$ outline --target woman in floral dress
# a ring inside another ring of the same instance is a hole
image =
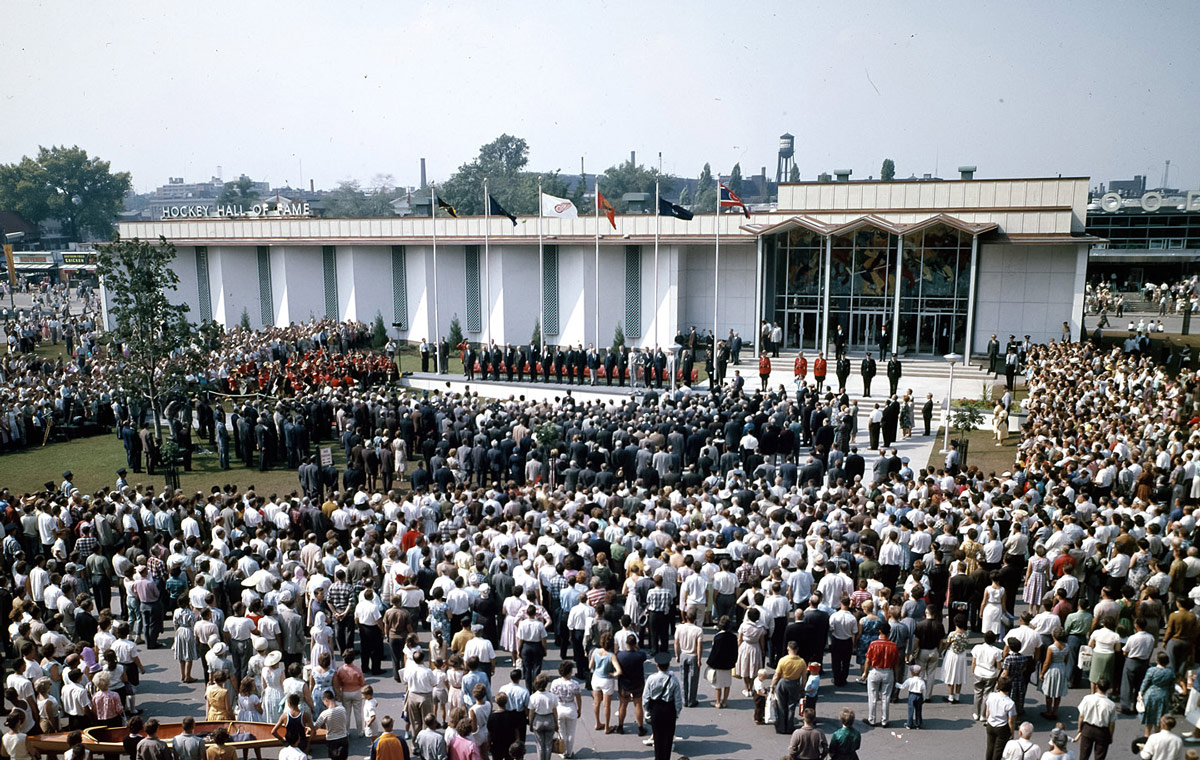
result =
[[[1035,615],[1040,611],[1042,600],[1048,587],[1048,577],[1051,563],[1046,556],[1046,548],[1040,544],[1035,547],[1035,556],[1030,559],[1027,566],[1022,600],[1028,605],[1030,613]]]
[[[967,683],[967,678],[970,671],[969,655],[970,647],[966,616],[960,613],[954,617],[955,630],[947,636],[944,652],[942,667],[943,673],[942,679],[948,690],[948,702],[957,703],[963,686]]]

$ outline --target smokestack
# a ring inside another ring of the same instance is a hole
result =
[[[973,165],[961,166],[957,168],[960,173],[960,178],[963,180],[972,180],[977,169],[977,167]]]
[[[310,192],[315,192],[315,179],[310,178]]]
[[[631,165],[636,165],[636,152],[631,150],[630,157],[630,161]]]
[[[420,160],[420,187],[424,188],[427,186],[426,175],[426,159],[422,157]]]
[[[765,183],[766,177],[766,166],[762,166],[761,169],[761,176]]]

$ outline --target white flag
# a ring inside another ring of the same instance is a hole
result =
[[[578,218],[578,211],[575,205],[570,200],[553,196],[542,192],[541,197],[541,212],[543,216],[558,218]]]

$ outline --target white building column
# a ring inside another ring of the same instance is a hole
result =
[[[826,350],[829,340],[830,305],[831,271],[831,254],[832,236],[826,235],[825,240],[823,298],[821,329],[821,342],[818,348],[818,353],[822,353]]]
[[[895,273],[894,300],[892,322],[892,330],[891,351],[894,356],[898,349],[899,324],[901,311],[900,302],[902,275],[903,235],[897,235],[897,259]]]
[[[764,294],[763,292],[765,280],[763,268],[764,267],[763,236],[759,235],[756,241],[756,261],[754,311],[754,316],[752,322],[756,330],[760,320],[762,319]],[[719,335],[714,337],[719,340]]]
[[[969,362],[973,349],[974,330],[976,309],[976,295],[978,276],[977,270],[978,266],[978,235],[974,234],[972,238],[970,265],[966,334],[964,344],[964,363]]]

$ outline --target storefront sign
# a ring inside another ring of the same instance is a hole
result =
[[[309,202],[289,202],[276,204],[255,204],[248,207],[238,204],[218,205],[188,205],[163,207],[161,219],[200,218],[251,217],[261,217],[276,214],[283,217],[302,216],[312,216]]]
[[[1155,211],[1163,208],[1163,195],[1155,190],[1142,194],[1138,202],[1141,208],[1146,211]],[[1110,192],[1103,195],[1100,200],[1100,205],[1103,211],[1113,212],[1121,210],[1124,206],[1124,200],[1118,193]],[[1177,206],[1178,210],[1191,211],[1200,211],[1200,189],[1186,192],[1184,203]]]
[[[95,254],[89,253],[63,253],[62,257],[64,265],[83,265],[95,263]]]
[[[16,264],[28,264],[53,263],[53,259],[51,254],[40,254],[16,253],[14,255]]]

